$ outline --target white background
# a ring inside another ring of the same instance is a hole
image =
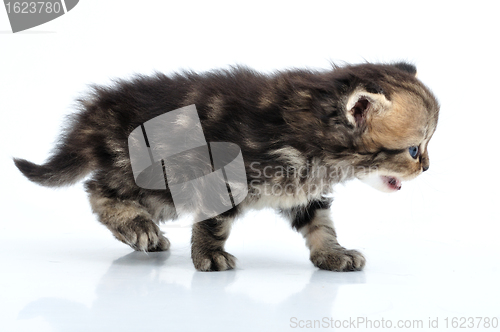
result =
[[[495,1],[456,2],[436,1],[219,2],[86,0],[58,19],[26,31],[12,35],[5,10],[0,9],[0,111],[2,116],[0,168],[2,176],[0,234],[0,319],[8,331],[77,331],[149,328],[153,330],[289,330],[295,322],[332,317],[336,319],[363,317],[370,319],[422,319],[427,327],[430,316],[444,328],[445,318],[500,316],[498,216],[498,124],[500,117],[499,88],[498,7]],[[417,65],[420,79],[432,89],[442,104],[438,128],[429,146],[431,169],[393,195],[382,194],[356,181],[337,187],[332,212],[341,245],[362,250],[368,260],[365,271],[345,274],[317,271],[308,260],[308,253],[300,236],[272,211],[253,212],[237,222],[226,248],[239,259],[237,271],[210,274],[195,272],[189,257],[189,229],[179,222],[162,226],[172,243],[171,254],[139,255],[117,241],[96,220],[89,207],[82,185],[54,190],[32,184],[19,173],[10,159],[15,156],[42,163],[56,140],[65,116],[74,111],[74,100],[86,92],[89,83],[108,84],[112,78],[127,78],[135,73],[172,72],[183,69],[202,71],[241,63],[265,72],[293,67],[328,68],[331,61],[340,63],[379,62],[407,60]]]

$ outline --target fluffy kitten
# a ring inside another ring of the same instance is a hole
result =
[[[401,181],[412,179],[429,168],[427,145],[436,128],[439,106],[434,96],[416,77],[416,68],[408,63],[385,64],[367,64],[334,67],[332,71],[293,70],[264,74],[242,67],[199,74],[191,72],[170,75],[138,76],[129,81],[118,81],[111,87],[96,86],[88,96],[80,101],[81,110],[74,115],[55,150],[45,164],[38,165],[22,159],[13,159],[16,165],[29,180],[47,186],[71,185],[91,173],[92,177],[85,183],[92,208],[104,225],[120,240],[136,250],[155,251],[167,250],[170,244],[157,225],[160,221],[174,219],[184,211],[175,211],[170,191],[144,189],[136,185],[131,167],[127,139],[134,129],[154,117],[192,104],[196,106],[207,142],[232,142],[240,147],[244,161],[248,184],[248,195],[241,204],[213,218],[195,223],[192,230],[192,259],[197,270],[205,271],[227,270],[235,267],[235,258],[223,249],[235,217],[251,208],[272,207],[279,211],[305,237],[313,264],[322,269],[338,271],[361,270],[366,261],[359,251],[345,249],[339,245],[329,213],[331,199],[327,197],[333,185],[354,178],[363,179],[385,191],[395,191],[401,189]]]

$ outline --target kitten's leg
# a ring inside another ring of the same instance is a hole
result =
[[[223,271],[235,268],[235,257],[224,250],[224,245],[229,235],[234,218],[235,208],[223,214],[217,216],[213,218],[198,222],[193,225],[192,232],[192,240],[191,255],[195,268],[200,271]]]
[[[311,201],[307,207],[299,207],[282,211],[282,213],[290,219],[293,227],[303,235],[310,250],[310,259],[316,267],[326,270],[337,271],[352,271],[361,270],[365,264],[365,259],[361,253],[355,250],[347,250],[338,243],[337,238],[329,212],[330,203],[329,199]]]
[[[117,239],[127,244],[137,251],[161,251],[168,250],[170,243],[158,226],[153,222],[152,217],[145,207],[133,200],[126,200],[115,197],[107,197],[95,182],[88,182],[86,186],[90,195],[89,199],[93,210],[98,216],[100,221],[110,230]]]

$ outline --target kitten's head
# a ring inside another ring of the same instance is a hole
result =
[[[303,145],[310,158],[321,156],[321,160],[329,167],[337,168],[342,174],[335,181],[356,177],[383,191],[392,192],[400,189],[402,181],[411,180],[429,168],[428,144],[436,128],[439,110],[439,105],[432,92],[417,79],[415,66],[405,63],[394,64],[365,64],[341,67],[324,74],[319,81],[316,76],[307,76],[301,73],[290,79],[292,82],[288,98],[290,112],[285,113],[285,120],[295,134],[288,139],[300,138],[298,146]]]
[[[411,180],[429,168],[429,161],[428,144],[436,128],[439,110],[439,104],[433,95],[416,77],[416,67],[405,63],[400,63],[392,65],[359,65],[351,68],[351,89],[344,95],[343,102],[345,115],[354,134],[354,151],[360,156],[355,163],[359,167],[355,172],[355,176],[378,189],[387,192],[400,190],[402,181]]]

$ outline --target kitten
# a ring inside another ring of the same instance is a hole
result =
[[[366,260],[359,251],[345,249],[338,243],[329,212],[331,200],[328,196],[333,185],[354,178],[362,179],[384,191],[391,192],[400,190],[402,180],[410,180],[429,168],[428,144],[437,126],[439,105],[432,93],[416,77],[416,67],[404,62],[392,64],[366,64],[335,67],[329,71],[293,70],[263,74],[241,67],[204,73],[185,72],[173,75],[138,76],[129,81],[118,81],[111,87],[95,86],[87,97],[80,100],[81,110],[74,115],[50,158],[41,166],[22,159],[14,159],[16,166],[30,181],[53,187],[72,184],[91,173],[92,177],[85,184],[93,211],[117,239],[140,251],[166,251],[170,244],[157,225],[161,221],[175,219],[179,214],[190,211],[176,211],[170,190],[154,190],[141,188],[135,183],[128,148],[128,138],[133,130],[147,121],[167,112],[195,104],[207,142],[229,142],[239,145],[247,177],[248,195],[240,204],[217,216],[193,224],[192,232],[192,258],[195,268],[202,271],[228,270],[235,267],[235,257],[224,250],[233,220],[249,208],[274,207],[303,235],[310,250],[310,260],[320,269],[339,271],[362,270]]]

